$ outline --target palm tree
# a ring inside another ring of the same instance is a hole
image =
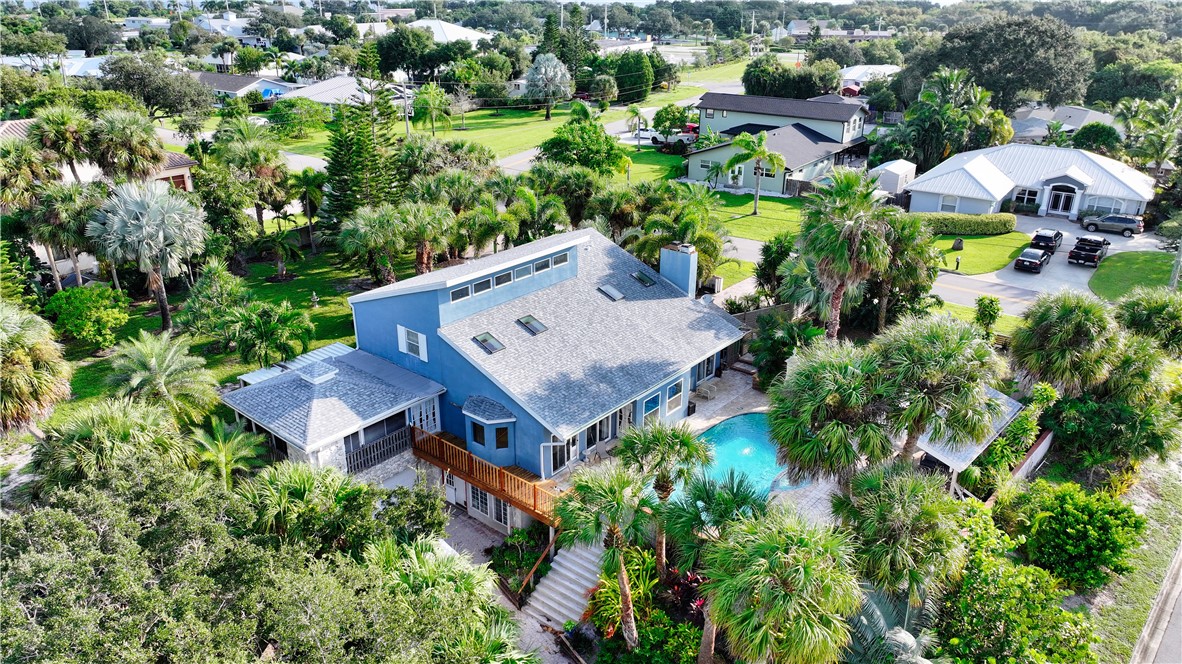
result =
[[[908,215],[892,215],[887,219],[886,236],[889,253],[888,265],[878,274],[878,311],[877,332],[881,333],[886,327],[888,314],[892,302],[910,296],[912,286],[930,285],[936,279],[943,256],[935,244],[931,231],[921,219]]]
[[[165,153],[162,143],[149,119],[140,113],[123,110],[107,110],[99,113],[95,121],[90,127],[87,152],[90,158],[108,178],[146,179],[158,170],[165,161]]]
[[[286,192],[284,188],[288,177],[286,165],[280,154],[277,143],[271,138],[259,138],[235,139],[231,133],[226,140],[219,140],[213,150],[214,156],[226,166],[239,169],[250,175],[250,186],[254,189],[256,218],[261,233],[265,233],[264,220],[264,211],[270,203],[284,199]]]
[[[498,171],[485,179],[482,186],[489,194],[493,195],[498,205],[506,207],[512,204],[517,190],[522,184],[522,176]]]
[[[76,410],[47,427],[46,436],[33,447],[29,470],[39,477],[32,488],[35,496],[48,487],[69,487],[111,467],[121,459],[145,452],[155,452],[179,466],[188,465],[191,453],[179,434],[175,420],[163,406],[127,399],[104,399]]]
[[[145,183],[128,183],[115,186],[112,195],[87,225],[86,233],[91,239],[98,252],[114,263],[134,260],[142,271],[148,274],[149,287],[154,290],[161,316],[163,332],[170,330],[172,325],[164,279],[182,274],[185,260],[203,251],[207,232],[203,211],[194,205],[164,182],[154,181]]]
[[[1107,378],[1113,359],[1118,328],[1108,305],[1093,295],[1075,291],[1064,291],[1059,293],[1041,295],[1023,314],[1023,324],[1013,335],[1011,352],[1015,365],[1034,381],[1048,382],[1067,396],[1078,396],[1084,391],[1101,383]]]
[[[836,342],[820,342],[798,350],[783,379],[774,385],[770,393],[771,409],[768,415],[772,438],[779,447],[778,460],[788,467],[788,473],[795,479],[814,477],[839,480],[844,484],[863,461],[873,464],[889,457],[894,450],[885,419],[888,406],[893,400],[892,387],[880,371],[878,357],[869,348]]]
[[[505,211],[506,223],[516,225],[519,231],[513,239],[523,242],[528,242],[552,235],[570,226],[570,220],[560,196],[551,194],[539,197],[532,188],[522,186],[518,188],[515,195],[516,201]]]
[[[35,314],[5,300],[0,300],[0,431],[7,432],[23,427],[48,414],[55,404],[69,397],[72,366],[64,359],[61,346],[55,341],[51,325]]]
[[[227,423],[215,416],[212,420],[208,429],[195,429],[192,434],[193,440],[197,447],[197,458],[199,463],[210,470],[227,490],[232,490],[234,474],[247,472],[264,464],[262,457],[266,450],[263,444],[264,436],[247,432],[240,423]]]
[[[742,164],[753,162],[753,171],[755,178],[755,185],[753,211],[752,215],[759,215],[758,208],[761,180],[764,174],[772,175],[785,169],[786,163],[783,155],[769,148],[767,144],[767,134],[764,130],[755,136],[745,132],[734,138],[731,144],[738,150],[726,163],[726,169],[730,170]]]
[[[905,596],[881,591],[868,584],[863,584],[864,597],[859,611],[849,619],[852,639],[842,660],[844,664],[878,664],[882,662],[897,662],[901,664],[934,664],[923,656],[935,647],[937,641],[930,631],[938,616],[939,604],[936,598],[928,597],[920,608],[911,607]]]
[[[297,173],[289,174],[287,185],[288,191],[300,201],[303,213],[308,223],[309,233],[313,254],[317,253],[314,221],[323,201],[324,193],[324,188],[327,182],[327,173],[308,167]]]
[[[746,519],[728,528],[727,537],[706,545],[702,555],[702,571],[706,578],[699,590],[709,601],[711,620],[726,637],[732,655],[745,661],[784,664],[819,664],[837,662],[850,639],[850,629],[844,618],[855,613],[861,602],[861,590],[853,570],[853,547],[847,536],[831,527],[811,524],[788,505],[776,505],[760,518]]]
[[[277,272],[276,277],[279,281],[287,278],[287,262],[303,259],[303,253],[296,241],[289,236],[288,232],[281,230],[257,237],[251,244],[260,254],[270,253],[275,259]]]
[[[430,126],[432,136],[435,136],[437,123],[447,129],[451,129],[450,108],[450,101],[446,92],[438,85],[434,83],[428,83],[416,90],[413,103],[414,109],[414,124],[419,127]]]
[[[52,247],[59,246],[66,249],[74,269],[76,285],[83,286],[83,279],[77,253],[90,247],[84,232],[87,222],[101,202],[100,187],[92,184],[49,182],[40,187],[26,217],[26,221],[32,238],[45,246],[57,289],[62,290],[61,281]]]
[[[569,116],[567,122],[569,124],[590,124],[595,120],[596,116],[595,112],[586,104],[579,100],[573,100],[570,104]]]
[[[712,162],[707,170],[706,176],[712,187],[717,189],[719,180],[729,171],[725,163],[718,162]]]
[[[645,427],[631,429],[622,436],[617,449],[617,457],[624,466],[633,470],[643,477],[652,477],[652,488],[663,512],[677,486],[685,482],[698,471],[709,465],[713,457],[713,446],[692,434],[687,427],[655,423]],[[662,520],[658,519],[656,525],[655,557],[658,574],[663,578],[667,575],[666,562],[666,535]]]
[[[926,433],[933,439],[958,447],[979,443],[993,432],[993,420],[1000,412],[1000,404],[988,394],[987,389],[1000,381],[1006,372],[1005,363],[990,343],[982,339],[974,325],[945,314],[923,318],[908,317],[877,337],[871,347],[879,359],[879,368],[891,382],[897,384],[897,403],[890,407],[888,415],[892,430],[897,434],[906,431],[906,439],[901,452],[902,459],[911,460],[915,455],[919,438]]]
[[[604,548],[603,563],[606,572],[616,574],[620,591],[621,613],[621,627],[628,649],[634,649],[639,644],[629,576],[623,561],[624,547],[646,534],[652,511],[656,506],[646,488],[647,482],[639,474],[612,461],[598,466],[580,468],[571,476],[571,488],[559,498],[554,511],[559,529],[558,542],[559,546],[586,545],[602,542]]]
[[[719,202],[717,195],[704,185],[692,184],[688,186],[674,188],[672,200],[662,206],[661,211],[648,217],[641,235],[632,246],[631,251],[651,264],[658,263],[660,248],[670,244],[691,244],[696,248],[698,255],[698,282],[710,277],[724,260],[725,247],[731,241],[726,227],[714,214]]]
[[[82,182],[77,170],[77,162],[85,160],[87,139],[90,121],[80,109],[66,105],[58,105],[43,108],[37,111],[34,122],[28,127],[28,139],[38,147],[54,155],[57,161],[67,163],[76,182]]]
[[[462,214],[457,220],[457,228],[461,229],[468,243],[475,247],[477,256],[491,244],[494,254],[498,249],[498,241],[503,237],[508,245],[519,233],[518,219],[514,215],[498,212],[496,200],[492,194],[484,193],[479,204]]]
[[[966,558],[965,542],[960,533],[961,503],[947,492],[945,478],[913,469],[906,462],[892,465],[873,467],[854,476],[849,495],[834,495],[831,500],[833,514],[855,537],[855,557],[861,576],[882,591],[905,595],[911,608],[919,608],[933,592],[938,592],[959,575]],[[912,627],[908,615],[903,624],[905,629]]]
[[[37,148],[27,141],[16,137],[1,137],[0,142],[0,209],[9,210],[29,205],[34,199],[34,192],[40,184],[57,180],[61,177],[53,155],[44,150]]]
[[[205,366],[205,357],[190,355],[191,340],[183,336],[174,337],[169,333],[155,335],[141,329],[138,338],[126,340],[119,344],[111,361],[111,373],[107,378],[108,384],[115,386],[119,395],[164,406],[180,422],[196,423],[218,402],[217,382],[213,375]]]
[[[227,323],[235,341],[242,361],[265,367],[276,361],[286,360],[307,351],[315,327],[307,313],[293,308],[288,300],[276,304],[255,302],[230,312]]]
[[[875,180],[857,171],[842,167],[834,170],[830,177],[831,185],[821,187],[806,196],[804,216],[799,241],[802,255],[816,258],[817,274],[823,286],[831,293],[828,319],[826,324],[827,338],[837,338],[843,298],[847,290],[861,283],[873,273],[885,268],[889,260],[889,248],[885,238],[888,219],[895,209],[881,204],[875,195]]]
[[[633,187],[625,185],[608,186],[589,202],[590,215],[602,218],[606,223],[609,229],[610,237],[614,242],[619,242],[626,232],[640,225],[641,219],[639,212],[639,201],[636,191]]]
[[[240,44],[237,40],[228,38],[213,45],[211,50],[211,54],[222,59],[224,65],[228,68],[231,66],[234,54],[239,50]]]
[[[361,208],[343,222],[336,238],[337,246],[346,254],[352,256],[364,256],[374,281],[381,285],[395,283],[395,265],[398,255],[404,247],[403,229],[401,225],[402,217],[398,208],[390,204],[383,204],[375,207],[367,206]]]
[[[679,497],[662,509],[662,520],[669,537],[675,544],[679,554],[678,563],[684,570],[697,567],[703,547],[727,537],[728,529],[740,520],[763,517],[768,510],[768,495],[766,490],[758,490],[745,474],[736,473],[732,468],[721,482],[698,473],[688,481]],[[710,620],[710,609],[707,603],[702,609],[705,621],[698,659],[699,664],[713,664],[716,633],[716,628]]]
[[[626,110],[626,121],[628,132],[635,134],[640,130],[649,126],[649,121],[638,104],[630,104]],[[638,136],[637,143],[637,150],[640,151],[640,141]]]
[[[433,247],[445,240],[455,222],[455,216],[450,209],[442,205],[421,203],[404,203],[398,207],[399,225],[402,230],[402,236],[404,243],[415,246],[416,256],[416,274],[424,274],[430,272],[432,268],[434,253]]]

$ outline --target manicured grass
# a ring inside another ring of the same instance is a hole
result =
[[[1012,232],[1004,235],[988,236],[964,236],[942,235],[937,237],[936,246],[944,252],[947,269],[957,269],[956,258],[961,257],[960,272],[971,275],[997,271],[1009,265],[1031,241],[1026,233]],[[951,246],[956,237],[962,237],[964,241],[964,250],[957,252],[952,251]]]
[[[638,151],[633,147],[629,148],[627,154],[632,161],[631,174],[632,181],[636,182],[650,180],[666,179],[670,177],[670,169],[676,168],[679,175],[685,159],[681,156],[665,154],[650,146],[651,147],[643,147]],[[619,181],[623,181],[629,176],[625,173],[619,173],[614,178]]]
[[[708,90],[704,87],[693,85],[688,85],[684,83],[672,90],[654,93],[650,94],[644,101],[637,103],[643,108],[654,107],[658,107],[699,96]],[[626,116],[615,117],[613,115],[610,121],[622,119]],[[608,112],[608,116],[614,114],[616,111],[613,109]]]
[[[1020,317],[1006,314],[1002,314],[999,318],[994,328],[994,332],[1001,335],[1012,336],[1021,324],[1022,320]],[[942,310],[956,318],[970,323],[975,321],[975,309],[972,307],[953,303],[945,302]]]
[[[752,276],[756,267],[754,263],[739,260],[735,260],[719,266],[715,271],[715,275],[723,277],[723,289],[728,288]]]
[[[712,67],[700,69],[686,69],[681,74],[682,84],[718,83],[727,82],[739,82],[749,60],[740,60],[734,62]]]
[[[1089,281],[1089,286],[1094,293],[1109,300],[1116,300],[1138,286],[1167,286],[1172,269],[1174,255],[1166,252],[1151,252],[1124,252],[1110,255],[1101,262]]]
[[[304,138],[294,139],[286,139],[281,142],[283,150],[295,153],[315,157],[324,158],[329,141],[330,133],[327,129],[315,129],[308,132]]]
[[[802,200],[798,198],[777,198],[764,195],[760,196],[760,215],[752,216],[753,194],[738,195],[720,191],[718,195],[723,204],[717,216],[727,225],[732,236],[762,241],[766,241],[783,231],[799,232],[800,227]]]
[[[481,110],[466,114],[465,123],[467,130],[459,130],[459,117],[453,118],[453,128],[447,131],[437,125],[435,137],[443,139],[462,139],[486,145],[494,151],[498,157],[504,157],[534,148],[553,135],[554,131],[568,119],[570,108],[561,106],[553,110],[551,120],[546,122],[544,110],[526,110],[512,109],[502,110],[497,114],[491,110]],[[609,112],[603,121],[607,122],[624,117],[622,110]],[[431,133],[428,127],[415,129],[421,133]],[[618,113],[619,117],[610,117],[613,113]]]

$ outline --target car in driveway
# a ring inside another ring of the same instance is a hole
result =
[[[688,144],[694,142],[697,138],[696,134],[688,132],[683,132],[670,136],[666,136],[652,128],[641,128],[636,131],[635,136],[640,140],[645,140],[650,141],[655,145],[661,145],[668,142],[672,143],[681,140]]]
[[[1110,243],[1107,239],[1093,235],[1085,235],[1077,239],[1075,247],[1068,253],[1068,263],[1079,264],[1095,267],[1102,261],[1108,252]]]
[[[1115,214],[1109,214],[1101,217],[1085,218],[1080,225],[1089,232],[1094,233],[1098,231],[1114,232],[1119,233],[1126,237],[1131,237],[1135,234],[1140,234],[1144,232],[1144,221],[1139,217]]]
[[[1032,248],[1041,249],[1053,255],[1061,245],[1065,236],[1061,231],[1054,229],[1040,228],[1035,230],[1032,236],[1030,246]]]
[[[1031,246],[1024,250],[1014,262],[1014,269],[1036,273],[1041,273],[1043,269],[1050,261],[1052,254],[1048,251]]]

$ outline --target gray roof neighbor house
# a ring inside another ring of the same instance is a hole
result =
[[[799,123],[775,129],[767,132],[767,144],[770,149],[782,155],[789,170],[796,169],[815,162],[827,156],[838,153],[848,147],[845,143],[834,141],[822,134]],[[722,143],[689,153],[690,154],[699,154],[731,146],[730,142]]]
[[[711,109],[795,118],[810,119],[838,122],[847,122],[859,113],[869,112],[861,105],[808,100],[709,92],[703,95],[698,105],[698,109]]]
[[[629,395],[634,400],[660,381],[684,372],[706,356],[743,337],[738,321],[719,307],[691,297],[636,258],[591,228],[548,238],[446,270],[401,282],[410,289],[419,278],[437,279],[511,264],[521,258],[515,251],[539,252],[539,244],[577,242],[577,276],[481,311],[440,328],[440,337],[493,379],[531,412],[536,414],[560,436],[571,436],[618,407]],[[501,342],[505,349],[489,354],[473,338],[488,332]],[[532,316],[549,329],[536,335],[518,321],[525,316]],[[611,286],[624,296],[614,300],[599,288]],[[638,271],[648,276],[651,286],[632,276]]]

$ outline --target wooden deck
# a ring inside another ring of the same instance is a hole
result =
[[[437,435],[414,428],[413,451],[416,456],[495,496],[537,519],[552,525],[554,504],[559,494],[551,488],[538,482],[539,478],[528,471],[517,467],[501,468],[472,454],[462,447]]]

